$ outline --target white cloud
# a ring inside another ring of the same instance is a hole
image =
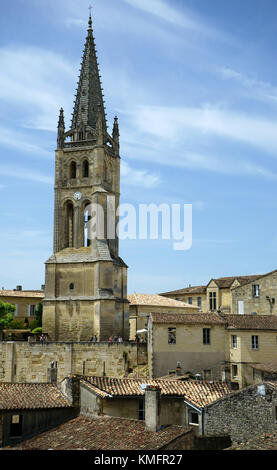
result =
[[[48,130],[52,131],[56,130],[59,108],[64,107],[70,114],[69,105],[69,99],[72,95],[72,87],[73,79],[77,79],[77,66],[75,72],[72,64],[59,54],[37,47],[15,46],[0,48],[1,77],[0,75],[0,100],[4,103],[16,106],[18,111],[17,115],[20,115],[20,108],[24,109],[24,121],[22,117],[21,125],[27,127],[43,130]]]
[[[247,144],[250,149],[257,147],[263,157],[265,156],[265,151],[272,156],[276,155],[277,145],[275,136],[277,124],[269,120],[245,115],[241,113],[213,107],[193,108],[170,108],[139,106],[132,112],[127,111],[128,122],[122,134],[122,146],[125,155],[129,158],[137,159],[162,165],[212,172],[229,175],[239,175],[256,177],[274,181],[277,179],[277,172],[256,161],[248,152],[239,154],[239,143]],[[274,165],[275,161],[270,157],[270,163]],[[231,149],[235,149],[235,155],[232,155]]]
[[[189,29],[198,29],[199,25],[190,18],[185,16],[179,11],[179,12],[161,0],[151,0],[151,2],[148,0],[124,0],[125,2],[134,7],[143,10],[160,18],[168,22],[185,27]]]
[[[158,18],[163,20],[176,26],[179,26],[186,29],[207,34],[213,34],[216,32],[213,31],[200,20],[195,18],[194,19],[192,14],[184,11],[178,10],[174,8],[166,2],[162,0],[123,0],[127,3],[133,7],[144,11],[153,15]]]
[[[122,182],[126,184],[131,185],[140,186],[146,188],[151,188],[155,187],[160,184],[161,181],[159,176],[154,174],[149,173],[147,170],[139,170],[131,168],[126,162],[122,161],[121,164],[121,172]]]
[[[85,29],[88,25],[87,21],[83,20],[79,18],[75,18],[69,17],[64,20],[64,24],[69,28],[72,26],[76,26]]]
[[[53,185],[53,178],[54,177],[45,175],[39,172],[37,172],[33,170],[15,166],[9,167],[4,165],[0,165],[0,175],[4,177],[16,179],[22,179],[20,180],[30,181],[52,185]]]
[[[132,112],[128,112],[137,131],[146,134],[171,142],[183,142],[190,137],[198,138],[209,135],[241,142],[258,148],[270,154],[275,155],[277,150],[277,143],[276,134],[277,122],[271,119],[258,116],[250,115],[237,111],[232,111],[211,105],[205,105],[201,107],[183,108],[158,107],[142,106],[138,107]]]
[[[52,156],[51,152],[45,150],[41,144],[37,143],[30,142],[35,139],[26,133],[19,131],[14,128],[10,129],[6,127],[0,126],[0,146],[8,147],[19,150],[20,152],[24,152],[30,154],[30,153],[36,155],[40,157],[44,157],[48,158]]]

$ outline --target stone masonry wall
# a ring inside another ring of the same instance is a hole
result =
[[[259,436],[266,433],[271,433],[277,429],[276,417],[277,395],[277,391],[266,384],[249,387],[239,392],[236,392],[224,398],[205,408],[204,415],[204,434],[211,436],[229,435],[233,442],[241,442],[255,436]]]
[[[277,311],[277,292],[276,288],[277,282],[277,272],[274,272],[264,277],[257,280],[256,281],[234,289],[232,289],[232,314],[238,314],[238,301],[244,301],[244,314],[248,314],[248,315],[253,313],[265,315],[276,315]],[[260,293],[259,297],[253,297],[253,285],[259,285]],[[272,302],[272,299],[275,299],[275,303]],[[268,297],[270,301],[266,298]]]
[[[104,343],[46,343],[8,342],[0,342],[0,382],[18,382],[22,383],[27,382],[33,383],[38,382],[47,382],[48,378],[48,371],[50,362],[57,362],[57,381],[60,382],[67,376],[71,374],[83,375],[91,375],[117,377],[124,377],[128,367],[133,367],[147,362],[147,358],[146,345],[133,343],[112,344]]]

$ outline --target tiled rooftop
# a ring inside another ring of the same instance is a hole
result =
[[[265,275],[259,274],[258,275],[238,276],[224,277],[216,279],[211,280],[215,281],[219,288],[230,288],[234,281],[237,280],[239,281],[240,285],[244,285],[254,281],[264,276]]]
[[[195,310],[196,306],[180,301],[179,301],[159,295],[141,294],[134,293],[130,295],[129,294],[128,299],[131,305],[137,305],[158,306],[173,307],[182,308],[187,307],[185,308],[190,308]]]
[[[203,285],[199,286],[191,286],[177,290],[166,292],[159,295],[165,296],[168,295],[176,295],[195,294],[205,294],[207,289],[207,287]]]
[[[240,285],[244,285],[248,284],[275,272],[276,270],[266,274],[247,275],[243,276],[235,276],[223,277],[215,279],[215,278],[211,279],[208,284],[209,285],[211,281],[215,282],[219,288],[223,289],[226,288],[230,288],[234,281],[237,280],[239,281]],[[169,295],[174,295],[197,294],[205,294],[207,290],[207,285],[202,285],[200,286],[191,286],[181,289],[167,292],[160,294],[164,296]]]
[[[270,330],[274,331],[277,330],[277,315],[237,315],[218,313],[220,314],[212,313],[180,313],[176,314],[172,313],[155,313],[151,313],[152,322],[156,324],[186,324],[221,325],[231,330],[235,329],[242,330]]]
[[[227,314],[223,316],[226,320],[228,329],[236,329],[257,330],[277,330],[277,315],[235,315]]]
[[[3,297],[21,297],[34,298],[43,299],[44,297],[44,292],[39,290],[32,290],[28,291],[22,290],[2,290],[4,289],[0,290],[0,298]]]
[[[0,383],[0,410],[28,410],[56,408],[65,408],[71,406],[69,401],[61,392],[56,385],[43,383]]]
[[[107,417],[93,419],[89,419],[80,416],[42,434],[15,446],[11,449],[18,450],[100,450],[155,450],[162,449],[177,438],[193,432],[191,430],[182,426],[172,425],[155,432],[146,431],[144,422],[142,421],[121,418]]]
[[[122,379],[103,377],[81,377],[81,383],[98,395],[104,398],[120,397],[143,396],[145,392],[140,386],[147,384],[158,386],[161,390],[161,396],[174,397],[183,397],[197,407],[201,408],[232,392],[226,383],[202,381],[188,381],[170,380],[158,379],[154,380],[142,379]]]
[[[194,314],[186,313],[180,313],[176,314],[170,313],[151,313],[153,323],[188,324],[198,324],[196,323],[205,324],[216,324],[220,325],[220,324],[224,326],[225,322],[225,319],[216,314],[210,313],[192,313]]]
[[[264,372],[275,374],[277,373],[277,362],[268,362],[268,363],[250,364],[249,365],[254,369]]]

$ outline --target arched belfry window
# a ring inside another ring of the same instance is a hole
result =
[[[89,205],[90,207],[90,202],[86,202],[84,208],[84,247],[89,247],[91,244],[90,234],[89,232],[91,229],[89,222],[91,218],[90,210]]]
[[[82,168],[83,178],[88,178],[89,176],[89,164],[87,160],[84,160]]]
[[[76,179],[77,168],[76,163],[77,162],[72,161],[70,165],[70,179]]]
[[[66,231],[65,236],[65,242],[66,248],[73,247],[74,239],[73,240],[74,226],[74,208],[72,203],[68,202],[66,206],[65,215],[66,218],[65,223],[65,227]]]

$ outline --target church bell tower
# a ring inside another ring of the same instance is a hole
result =
[[[55,171],[54,240],[53,254],[46,263],[45,296],[43,310],[43,333],[47,334],[50,341],[76,342],[87,341],[96,334],[98,341],[105,341],[113,334],[128,340],[129,334],[129,316],[127,296],[127,266],[119,256],[119,246],[116,227],[119,218],[114,217],[112,230],[108,221],[109,206],[116,212],[119,205],[120,193],[119,119],[115,116],[112,135],[108,134],[104,102],[92,26],[92,20],[90,15],[86,42],[81,67],[70,131],[65,129],[64,110],[60,110],[58,125]],[[91,237],[88,228],[91,217],[91,207],[99,207],[103,216],[102,236]]]

